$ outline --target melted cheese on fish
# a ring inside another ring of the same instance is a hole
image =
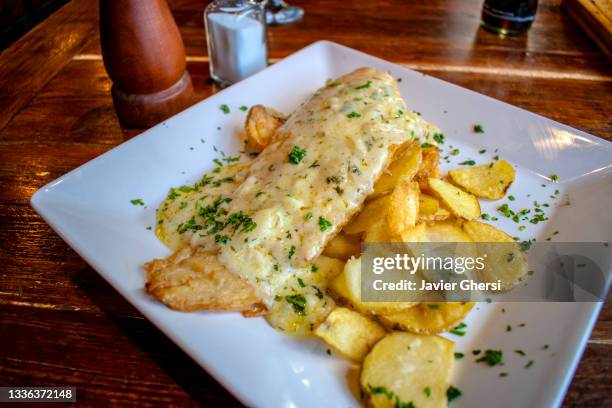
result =
[[[361,207],[378,177],[387,166],[396,147],[415,139],[435,145],[432,136],[439,131],[421,118],[419,114],[408,111],[393,78],[387,74],[373,69],[363,68],[329,83],[298,108],[278,131],[280,136],[254,160],[245,164],[218,167],[195,186],[173,189],[158,210],[158,236],[174,249],[186,244],[218,252],[219,260],[233,273],[251,282],[271,308],[267,318],[273,326],[292,333],[304,334],[323,321],[335,302],[325,294],[328,278],[342,269],[342,262],[318,256],[326,244]]]
[[[334,236],[359,208],[372,189],[375,181],[386,167],[394,149],[416,137],[425,138],[431,128],[418,114],[408,111],[393,78],[386,73],[366,68],[340,78],[317,91],[307,102],[300,107],[278,131],[284,134],[282,140],[267,147],[250,165],[248,175],[232,195],[232,201],[227,204],[228,214],[241,214],[250,218],[250,228],[241,227],[230,231],[227,242],[220,245],[219,259],[231,271],[247,279],[261,289],[264,299],[270,300],[278,289],[286,285],[286,279],[298,268],[304,268],[320,253],[329,239]],[[199,244],[201,240],[195,239],[192,244]]]

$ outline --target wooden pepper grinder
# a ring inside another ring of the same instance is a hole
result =
[[[101,45],[105,68],[113,83],[111,91],[117,115],[127,123],[138,126],[151,126],[186,108],[193,102],[193,89],[191,79],[186,67],[184,46],[178,29],[165,0],[100,0],[100,27]]]

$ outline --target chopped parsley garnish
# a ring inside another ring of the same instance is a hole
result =
[[[215,158],[214,160],[213,158],[213,161],[217,166],[222,167],[223,165],[223,164],[220,159]]]
[[[223,104],[219,106],[219,108],[224,114],[228,114],[230,113],[230,109],[228,105],[227,104]]]
[[[515,201],[515,197],[513,195],[509,195],[508,198],[510,201]]]
[[[421,148],[430,148],[435,146],[429,143],[425,142],[421,144]]]
[[[226,244],[229,240],[229,237],[226,235],[220,235],[219,234],[215,235],[215,239],[214,237],[216,243]]]
[[[233,177],[225,177],[220,179],[219,179],[212,182],[212,186],[217,187],[221,186],[222,183],[233,182],[235,181]]]
[[[515,352],[516,353],[522,356],[526,356],[526,353],[522,350],[519,349],[515,350]]]
[[[338,82],[332,82],[330,83],[326,86],[331,88],[339,86],[342,84]]]
[[[498,161],[499,159],[499,155],[495,155],[493,158],[493,160]],[[492,168],[492,163],[491,166]]]
[[[306,301],[305,297],[300,294],[296,294],[298,295],[289,295],[285,296],[286,301],[292,306],[294,312],[297,314],[302,316],[305,315]]]
[[[443,134],[438,132],[439,133],[435,133],[432,137],[438,144],[443,144],[444,142],[444,136]]]
[[[318,160],[315,160],[309,167],[309,168],[313,168],[320,167],[320,163],[319,165]]]
[[[470,159],[471,160],[462,161],[464,162],[459,163],[459,165],[467,165],[471,166],[475,165],[475,161]]]
[[[490,216],[489,218],[489,214],[485,213],[482,213],[481,216],[482,219],[485,220],[489,220]]]
[[[240,159],[240,155],[236,156],[232,156],[224,157],[222,160],[229,164],[230,163],[238,162]]]
[[[553,174],[549,176],[550,180],[554,182],[557,182],[558,180],[558,175],[554,174]]]
[[[459,336],[464,336],[466,333],[464,329],[468,326],[463,322],[451,330],[450,329],[449,333]]]
[[[306,286],[301,278],[297,278],[297,281],[300,287],[303,288]]]
[[[431,388],[429,387],[425,387],[423,391],[426,396],[429,397],[431,396]]]
[[[244,112],[245,111],[249,110],[247,109],[249,108],[245,105],[241,105],[239,109]]]
[[[481,350],[477,349],[479,350],[473,350],[472,353],[475,357],[476,356],[480,354],[481,352]]]
[[[485,149],[481,149],[480,151],[479,149],[479,154],[483,154],[486,153],[487,150]]]
[[[175,190],[177,189],[174,188],[170,188],[170,189],[167,196],[167,200],[172,200],[176,198],[181,195]]]
[[[455,156],[460,154],[460,150],[458,149],[454,149],[449,153],[454,156]]]
[[[259,191],[255,196],[256,198],[266,193],[262,191]]]
[[[315,265],[311,265],[311,272],[314,273],[318,271],[318,267]]]
[[[143,200],[141,199],[132,199],[130,201],[132,205],[137,205],[144,206],[145,204]]]
[[[456,352],[454,354],[454,358],[458,360],[464,358],[464,353]]]
[[[357,90],[369,88],[371,86],[372,82],[373,81],[368,80],[367,82],[354,88],[355,89]]]
[[[328,176],[326,179],[326,183],[328,184],[335,183],[333,184],[338,184],[342,182],[342,177],[338,176]]]
[[[324,232],[332,226],[331,222],[324,218],[325,217],[320,216],[318,220],[318,226],[319,224],[320,231]]]
[[[505,377],[509,375],[509,373],[505,372],[503,372],[498,375],[501,377]]]
[[[441,307],[441,305],[439,304],[427,304],[427,307],[430,309],[440,309]]]
[[[294,145],[292,149],[288,155],[288,162],[296,165],[300,163],[304,158],[306,155],[306,150],[299,147],[300,146]]]
[[[304,220],[307,221],[311,220],[313,218],[313,214],[312,212],[308,212],[304,217]]]
[[[531,360],[523,367],[526,369],[530,368],[533,364],[534,362],[535,361]]]
[[[148,230],[152,230],[152,227],[151,226],[147,226],[146,229]]]
[[[382,394],[386,396],[390,399],[394,399],[393,398],[396,394],[392,391],[383,386],[379,386],[375,387],[368,383],[367,385],[368,389],[373,395]]]
[[[290,248],[288,255],[288,259],[291,259],[294,255],[296,250],[296,246],[294,245],[293,244]]]
[[[512,327],[511,325],[507,325],[506,330],[508,332],[512,331]]]
[[[483,126],[479,124],[475,124],[473,127],[473,131],[476,133],[484,133],[484,130]]]
[[[448,402],[450,402],[458,398],[462,395],[461,391],[455,387],[451,385],[452,386],[449,386],[446,393]]]
[[[348,119],[349,118],[356,118],[361,117],[361,114],[358,113],[354,111],[346,115]]]
[[[476,360],[476,362],[482,362],[490,366],[503,365],[503,352],[500,350],[494,350],[488,349],[482,357]]]

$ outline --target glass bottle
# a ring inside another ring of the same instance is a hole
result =
[[[209,59],[210,72],[212,79],[223,85],[230,85],[243,79],[267,67],[267,39],[265,5],[267,1],[247,0],[215,0],[208,5],[204,12],[204,17]]]
[[[485,0],[482,11],[481,22],[481,26],[487,30],[503,35],[519,35],[525,33],[530,27],[535,18],[538,0]]]

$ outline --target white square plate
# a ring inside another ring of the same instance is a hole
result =
[[[119,292],[246,405],[262,407],[346,407],[359,405],[347,385],[347,371],[352,364],[326,353],[326,346],[316,340],[296,340],[270,328],[263,319],[244,319],[238,314],[206,313],[182,313],[171,310],[145,294],[143,262],[170,254],[147,227],[155,224],[155,207],[162,201],[170,187],[194,182],[213,167],[213,158],[239,152],[242,146],[242,127],[246,115],[238,107],[262,103],[288,113],[327,80],[362,66],[374,66],[402,79],[399,87],[409,106],[440,127],[446,135],[445,153],[451,145],[462,153],[451,157],[445,167],[456,167],[461,160],[473,159],[482,164],[498,154],[517,166],[517,180],[508,192],[517,198],[510,206],[529,208],[533,200],[551,203],[547,211],[550,221],[518,231],[517,224],[501,217],[497,225],[522,239],[553,236],[556,241],[612,241],[612,228],[609,210],[612,206],[612,144],[590,135],[479,94],[330,42],[318,42],[196,105],[43,187],[30,200],[35,209],[69,244]],[[480,304],[467,318],[468,334],[464,337],[448,336],[457,342],[457,351],[465,353],[465,358],[456,362],[452,383],[464,393],[452,406],[533,406],[559,406],[596,319],[601,303],[545,304]],[[474,363],[471,349],[503,349],[506,364],[501,369]],[[484,203],[483,212],[494,214],[497,203]],[[472,131],[473,124],[482,124],[486,133],[478,134]],[[147,207],[131,205],[130,199],[142,198]],[[226,103],[232,111],[225,115],[218,107]],[[552,183],[547,176],[557,174],[560,182]],[[548,198],[557,189],[561,190],[557,200]],[[515,349],[525,350],[527,358],[514,353]],[[535,361],[529,369],[523,368],[529,360]],[[508,377],[498,377],[501,371],[510,373]],[[515,328],[506,333],[508,324]]]

